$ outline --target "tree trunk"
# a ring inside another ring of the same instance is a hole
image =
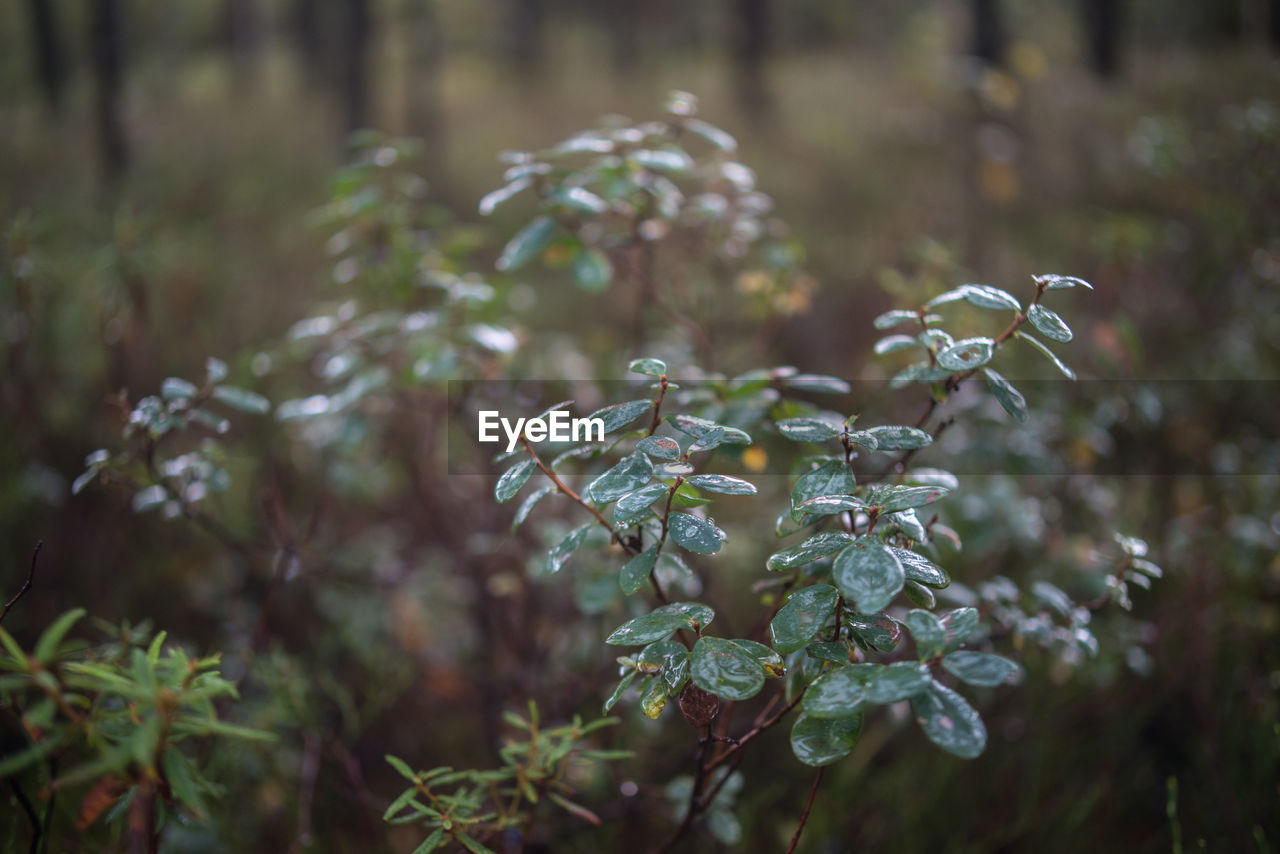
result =
[[[105,179],[111,183],[121,176],[128,167],[129,153],[121,110],[123,56],[121,42],[120,0],[94,0],[90,3],[89,36],[94,86],[94,112],[99,158]]]
[[[260,20],[256,0],[225,0],[223,11],[225,40],[231,64],[234,89],[238,95],[243,95],[251,89],[256,68],[260,38]]]
[[[769,112],[770,102],[765,80],[765,65],[769,49],[770,17],[769,0],[734,0],[735,9],[733,54],[738,99],[741,108],[748,117],[761,118]]]
[[[369,96],[369,44],[371,29],[371,21],[368,0],[345,0],[345,28],[343,50],[344,60],[341,83],[344,130],[348,136],[354,131],[368,127],[370,121],[368,100]]]
[[[449,172],[443,168],[445,157],[445,124],[440,82],[440,76],[444,45],[440,21],[430,0],[409,0],[405,30],[409,39],[407,67],[409,78],[406,82],[408,132],[423,141],[427,162],[426,173],[438,185]]]
[[[1098,76],[1106,80],[1117,78],[1119,71],[1119,45],[1121,32],[1121,0],[1083,0],[1083,15],[1088,44],[1091,67]]]
[[[545,0],[506,0],[505,20],[502,30],[502,50],[510,69],[516,73],[524,85],[532,85],[543,64],[543,37],[545,10]]]
[[[989,66],[1002,66],[1005,60],[1006,50],[1006,34],[999,0],[971,0],[973,55]]]
[[[33,43],[35,51],[35,71],[50,114],[57,115],[61,111],[66,75],[64,55],[58,33],[56,14],[51,0],[29,0]]]

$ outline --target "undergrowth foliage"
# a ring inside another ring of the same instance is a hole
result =
[[[386,822],[418,826],[421,853],[451,846],[475,852],[521,849],[551,812],[596,825],[607,812],[583,796],[601,789],[602,765],[644,756],[648,729],[629,710],[688,730],[689,753],[680,774],[653,782],[672,823],[651,841],[662,850],[704,831],[730,846],[744,838],[734,802],[752,782],[739,769],[744,752],[773,729],[786,726],[796,762],[818,769],[806,802],[796,793],[794,849],[826,767],[851,754],[867,717],[904,703],[925,737],[947,753],[971,759],[988,747],[979,701],[993,688],[1020,682],[1019,651],[1037,643],[1074,665],[1098,652],[1092,614],[1161,576],[1141,540],[1119,534],[1106,550],[1105,595],[1079,602],[1043,577],[1025,586],[1003,576],[966,583],[947,569],[962,540],[942,519],[963,481],[946,469],[934,441],[954,423],[947,404],[962,387],[980,384],[1013,421],[1028,422],[1034,405],[997,368],[1009,358],[1043,357],[1068,380],[1075,374],[1046,342],[1070,344],[1073,331],[1052,304],[1058,292],[1091,287],[1072,275],[1036,275],[1024,291],[970,283],[868,321],[884,333],[873,351],[894,364],[890,387],[919,400],[920,417],[906,424],[863,410],[847,380],[776,366],[721,374],[716,321],[758,323],[806,308],[815,286],[802,269],[803,257],[728,134],[699,118],[693,96],[676,92],[659,121],[612,120],[542,151],[507,153],[505,183],[479,203],[485,216],[528,203],[535,210],[497,254],[495,275],[477,274],[485,234],[425,202],[425,184],[403,170],[413,145],[366,134],[315,222],[328,231],[335,297],[276,342],[226,362],[210,358],[200,379],[168,378],[155,395],[115,401],[123,424],[119,446],[92,452],[73,490],[104,484],[124,488],[137,512],[190,520],[217,539],[237,569],[235,594],[263,593],[251,630],[231,637],[234,681],[219,676],[220,657],[196,658],[144,626],[109,628],[105,644],[66,640],[83,611],[70,611],[37,638],[30,653],[1,629],[0,700],[20,726],[22,745],[0,758],[0,771],[22,795],[35,839],[94,832],[153,851],[168,824],[206,821],[219,787],[186,744],[240,738],[320,745],[351,767],[336,732],[358,739],[406,686],[407,664],[365,643],[388,629],[375,625],[338,654],[339,666],[359,668],[370,689],[296,675],[308,666],[273,621],[272,604],[289,584],[309,584],[316,614],[338,633],[357,630],[337,616],[351,595],[333,580],[374,574],[371,557],[313,539],[323,502],[423,525],[456,557],[476,556],[474,531],[447,521],[465,506],[474,527],[531,559],[526,582],[487,577],[485,591],[526,584],[556,585],[572,564],[603,565],[574,596],[582,614],[557,628],[566,637],[595,639],[574,654],[590,685],[582,698],[612,717],[547,724],[534,702],[571,689],[546,682],[523,714],[506,712],[497,768],[457,770],[431,758],[386,756],[408,786],[397,796],[380,791]],[[496,474],[496,510],[485,495],[442,477],[448,436],[483,406],[482,391],[451,393],[450,380],[528,379],[557,362],[521,327],[519,271],[538,264],[591,295],[614,290],[631,310],[631,350],[598,386],[603,441],[521,444],[496,460],[462,449]],[[236,484],[245,456],[270,453],[270,478],[257,489]],[[739,539],[757,542],[761,565],[727,567],[714,558]],[[72,787],[82,790],[74,816],[37,808]],[[726,518],[768,519],[737,527],[712,516],[723,501]],[[237,685],[251,686],[255,698],[237,707]],[[381,568],[378,584],[402,583]]]

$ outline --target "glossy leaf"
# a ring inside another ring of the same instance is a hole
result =
[[[936,357],[938,365],[948,370],[955,371],[969,370],[982,366],[991,360],[994,354],[994,341],[989,338],[978,337],[960,340],[938,352]]]
[[[791,499],[793,507],[797,507],[804,502],[820,496],[851,495],[857,487],[856,478],[847,464],[840,460],[827,460],[800,476],[792,490]]]
[[[856,610],[872,614],[887,607],[903,586],[905,577],[902,565],[890,550],[877,538],[866,536],[859,538],[840,552],[835,559],[832,576],[833,580],[843,596],[855,604]]]
[[[660,377],[666,374],[667,370],[666,364],[661,360],[650,358],[641,358],[633,360],[629,364],[629,372],[636,373],[656,377]]]
[[[788,388],[800,391],[824,393],[848,394],[852,389],[847,381],[832,376],[809,374],[797,374],[784,379],[783,383]]]
[[[790,737],[791,746],[794,754],[802,763],[816,767],[828,765],[848,755],[856,744],[862,728],[862,718],[860,714],[838,719],[821,719],[802,713],[793,725]]]
[[[544,498],[558,490],[553,484],[543,487],[528,495],[518,508],[512,522],[511,530],[515,531],[528,517],[537,504]]]
[[[881,666],[866,664],[850,664],[827,672],[819,677],[812,683],[802,699],[802,707],[806,715],[817,718],[847,718],[859,715],[867,695],[866,682],[871,672]]]
[[[898,645],[902,636],[901,626],[894,620],[882,614],[876,615],[856,614],[845,623],[856,639],[865,647],[869,647],[884,652],[892,652]]]
[[[967,641],[979,625],[979,613],[974,607],[961,607],[942,615],[940,620],[946,632],[945,652],[951,652]]]
[[[505,246],[496,264],[497,270],[509,272],[519,269],[538,256],[548,246],[558,227],[555,220],[545,215],[539,215],[526,224]]]
[[[883,330],[889,329],[908,322],[918,321],[918,316],[916,312],[902,309],[895,309],[886,312],[876,317],[873,324],[876,329]]]
[[[931,612],[919,609],[913,609],[906,614],[905,623],[910,631],[915,642],[918,658],[923,661],[936,658],[944,652],[947,642],[946,629],[936,615]]]
[[[635,491],[649,482],[653,475],[653,464],[645,454],[633,453],[624,458],[617,464],[599,476],[589,484],[584,493],[585,499],[598,503],[607,503]]]
[[[888,704],[911,698],[927,689],[931,681],[928,668],[920,663],[903,661],[890,664],[870,671],[866,683],[866,702],[878,704]]]
[[[1038,284],[1043,284],[1047,290],[1067,289],[1079,286],[1093,291],[1093,286],[1085,280],[1077,277],[1054,274],[1044,274],[1033,277]]]
[[[926,690],[912,699],[913,710],[917,720],[928,738],[944,750],[962,758],[973,758],[981,754],[986,745],[987,735],[985,727],[978,713],[957,693],[934,681]]]
[[[51,624],[44,631],[37,640],[33,653],[35,658],[41,665],[48,666],[55,658],[66,636],[75,623],[85,616],[86,612],[83,608],[76,608],[62,614]]]
[[[1074,381],[1076,378],[1075,372],[1064,363],[1045,345],[1037,339],[1025,333],[1019,331],[1015,333],[1015,337],[1025,341],[1036,349],[1049,359],[1060,372],[1069,379]]]
[[[779,652],[788,654],[802,648],[810,642],[832,616],[839,596],[838,591],[829,585],[817,584],[792,592],[770,623],[770,633],[773,646]]]
[[[704,490],[717,493],[739,495],[755,495],[757,491],[756,487],[747,481],[732,476],[713,474],[700,474],[687,477],[686,483]]]
[[[1038,303],[1032,305],[1028,311],[1028,319],[1036,329],[1047,337],[1060,343],[1069,343],[1073,337],[1072,330],[1058,314],[1050,309]]]
[[[498,480],[494,490],[496,500],[500,503],[504,503],[514,497],[528,481],[537,467],[536,461],[530,457],[518,462],[506,470]]]
[[[665,684],[660,677],[654,676],[645,680],[641,687],[640,705],[643,714],[650,719],[657,719],[667,704],[668,696]]]
[[[1013,661],[998,655],[972,651],[960,650],[947,655],[942,661],[943,667],[958,678],[969,684],[988,687],[1006,683],[1016,683],[1021,678],[1022,668]]]
[[[947,587],[951,581],[949,575],[941,568],[926,558],[911,550],[890,546],[890,551],[898,558],[904,569],[907,578],[930,587],[941,589]]]
[[[624,594],[629,595],[634,594],[649,582],[651,572],[656,564],[658,557],[658,548],[656,544],[632,558],[623,566],[619,576],[619,585]]]
[[[796,545],[770,556],[766,567],[771,571],[780,571],[801,566],[836,552],[853,541],[853,536],[843,532],[827,532],[817,534]]]
[[[608,714],[621,699],[627,690],[637,677],[637,672],[633,670],[622,677],[620,681],[611,694],[606,700],[602,708],[602,714]]]
[[[865,429],[876,441],[878,450],[884,451],[897,450],[912,450],[925,447],[933,443],[933,438],[930,434],[917,428],[905,426],[879,426]]]
[[[926,505],[932,503],[948,494],[948,490],[932,486],[906,486],[890,484],[877,484],[867,488],[861,499],[865,505],[879,507],[881,513],[890,513]]]
[[[669,487],[663,483],[650,483],[635,491],[627,494],[618,499],[613,512],[615,523],[619,525],[629,524],[644,517],[653,503],[669,493]]]
[[[777,422],[777,426],[782,435],[791,440],[801,442],[822,442],[839,436],[843,431],[843,427],[822,419],[809,417],[796,417]]]
[[[637,442],[636,449],[654,458],[665,460],[678,460],[682,454],[679,443],[672,439],[664,436],[647,436]]]
[[[763,686],[765,676],[761,663],[741,647],[726,639],[711,637],[701,637],[692,650],[690,662],[690,678],[702,689],[727,700],[745,700],[757,694]]]
[[[672,513],[668,521],[670,534],[673,540],[682,547],[693,552],[703,554],[714,554],[718,552],[727,538],[726,533],[709,521],[686,513]]]
[[[1025,397],[1000,374],[988,368],[983,368],[987,386],[1003,409],[1019,422],[1027,422],[1029,415]]]
[[[918,340],[912,336],[906,335],[891,335],[878,340],[874,346],[874,354],[883,355],[908,349],[913,349],[920,346]]]
[[[586,523],[572,531],[563,539],[548,551],[544,560],[543,571],[548,574],[553,574],[559,571],[571,555],[586,539],[594,523]]]
[[[606,643],[613,645],[628,646],[644,646],[670,637],[675,631],[692,627],[692,622],[686,614],[668,611],[655,611],[628,621],[613,631],[606,639]]]
[[[230,386],[216,386],[211,393],[214,399],[236,410],[253,414],[265,414],[271,410],[271,403],[261,395],[251,391]]]
[[[641,399],[607,406],[591,414],[589,418],[603,420],[604,433],[608,434],[637,420],[640,416],[652,410],[653,401],[646,399]]]

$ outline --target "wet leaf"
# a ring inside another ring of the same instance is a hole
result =
[[[666,374],[667,370],[666,364],[661,360],[650,358],[641,358],[629,362],[629,372],[636,373],[656,377],[660,377]]]
[[[735,477],[715,474],[700,474],[687,477],[686,483],[701,489],[716,493],[740,495],[753,495],[757,493],[756,487],[747,481]]]
[[[843,426],[834,424],[829,421],[818,418],[806,417],[784,419],[776,424],[782,435],[791,440],[801,442],[822,442],[839,436],[843,431]]]
[[[653,503],[668,493],[669,487],[663,483],[651,483],[619,498],[614,508],[613,514],[616,525],[624,525],[629,524],[644,517]]]
[[[895,309],[884,313],[875,318],[873,324],[876,329],[883,330],[889,329],[907,322],[914,322],[918,321],[918,316],[916,312],[902,309]]]
[[[637,442],[636,449],[653,457],[664,460],[678,460],[682,454],[679,443],[669,437],[647,436]]]
[[[902,588],[905,580],[905,575],[902,565],[894,555],[881,541],[874,537],[865,536],[859,538],[840,552],[835,559],[832,578],[844,597],[854,603],[858,611],[872,613],[879,611],[888,606]]]
[[[862,725],[862,714],[836,719],[819,719],[803,713],[797,719],[791,731],[790,740],[794,755],[804,764],[816,767],[830,764],[848,755],[856,744]]]
[[[932,486],[906,486],[890,484],[876,484],[866,489],[861,499],[865,505],[879,507],[881,513],[890,513],[929,504],[947,495],[949,490]]]
[[[703,637],[698,640],[693,649],[690,662],[690,677],[699,687],[722,698],[730,700],[747,700],[760,691],[764,682],[764,672],[759,662],[740,647],[725,638]]]
[[[808,374],[797,374],[784,379],[783,383],[788,388],[808,392],[846,394],[852,390],[847,381],[832,376]]]
[[[1045,345],[1037,339],[1025,333],[1019,331],[1014,333],[1016,338],[1023,340],[1035,348],[1051,361],[1058,370],[1069,379],[1074,381],[1076,378],[1075,372],[1064,363]]]
[[[890,550],[903,566],[907,578],[921,584],[938,589],[946,588],[950,583],[950,577],[945,571],[935,564],[917,553],[906,549],[890,546]]]
[[[960,340],[938,352],[936,358],[939,366],[952,371],[962,371],[977,368],[989,362],[994,355],[994,343],[993,339],[980,337]]]
[[[615,500],[635,491],[649,482],[653,475],[653,463],[643,453],[633,453],[624,458],[617,464],[599,476],[589,484],[584,493],[584,497],[590,501],[603,504]]]
[[[897,648],[902,636],[902,630],[900,624],[883,614],[875,615],[856,614],[846,622],[854,637],[865,646],[885,652],[890,652]]]
[[[947,640],[946,629],[936,615],[928,611],[914,608],[906,614],[905,622],[913,637],[916,646],[918,658],[923,661],[937,658],[945,651]]]
[[[866,681],[866,702],[878,704],[888,704],[911,698],[927,689],[931,681],[927,666],[914,662],[896,662],[871,671]]]
[[[649,583],[650,574],[656,564],[658,556],[658,548],[656,544],[632,558],[622,567],[619,578],[619,585],[624,594],[629,595],[633,594]]]
[[[843,532],[826,532],[817,534],[796,545],[775,554],[768,559],[767,568],[771,571],[780,571],[805,565],[822,557],[833,554],[853,541],[853,536]]]
[[[628,621],[613,631],[606,639],[606,643],[613,645],[628,646],[642,646],[668,638],[677,630],[690,628],[692,623],[687,614],[655,611]]]
[[[640,703],[643,714],[650,719],[657,719],[666,706],[668,698],[666,687],[660,677],[649,677],[642,685]]]
[[[646,399],[641,399],[607,406],[591,414],[589,418],[602,420],[604,425],[603,431],[606,435],[637,420],[640,416],[652,410],[653,401]]]
[[[531,457],[520,461],[506,470],[498,480],[494,490],[495,497],[498,503],[504,503],[514,497],[529,480],[536,468],[536,461]]]
[[[891,335],[878,340],[873,348],[876,355],[883,355],[908,349],[912,349],[921,346],[915,337],[907,335]]]
[[[1028,311],[1028,319],[1036,329],[1047,337],[1060,343],[1069,343],[1073,337],[1072,330],[1058,314],[1051,309],[1037,303],[1032,305]]]
[[[1027,405],[1025,399],[1021,393],[1001,375],[988,368],[982,368],[989,389],[1003,409],[1018,421],[1025,423],[1029,416]]]
[[[946,632],[945,652],[951,652],[967,641],[979,625],[979,613],[974,607],[962,607],[951,611],[941,616],[940,621]]]
[[[782,657],[776,652],[763,644],[747,639],[732,639],[730,642],[736,645],[759,663],[766,678],[778,678],[785,674],[786,670]]]
[[[972,651],[960,650],[947,655],[942,661],[943,667],[958,678],[971,685],[991,687],[1004,683],[1012,684],[1019,681],[1022,675],[1022,668],[1013,661],[998,655]]]
[[[1093,286],[1085,280],[1077,277],[1054,274],[1044,274],[1033,277],[1038,284],[1043,284],[1047,290],[1064,289],[1080,286],[1092,290]]]
[[[553,574],[559,571],[570,556],[584,542],[594,523],[586,523],[572,531],[563,539],[548,551],[544,561],[543,572],[547,574]]]
[[[511,530],[515,531],[528,517],[536,505],[544,498],[557,491],[557,487],[549,485],[543,487],[528,495],[518,508],[512,522]]]
[[[880,426],[866,429],[876,440],[878,450],[882,451],[901,450],[912,450],[925,447],[933,443],[933,438],[930,434],[917,428],[906,426]]]
[[[670,534],[673,540],[682,547],[693,552],[703,554],[715,554],[720,550],[727,538],[726,533],[707,520],[685,513],[672,513],[668,521]]]
[[[781,653],[788,654],[804,647],[822,629],[834,611],[839,595],[835,588],[824,584],[816,584],[791,593],[786,602],[770,622],[770,631],[773,647]]]
[[[686,684],[679,697],[679,706],[682,714],[691,725],[698,728],[709,726],[715,720],[719,710],[719,698],[714,694],[704,690],[691,681]]]
[[[538,256],[548,246],[558,227],[555,220],[545,215],[539,215],[526,224],[506,245],[496,263],[496,268],[501,271],[510,272],[519,269]]]
[[[912,699],[912,705],[917,720],[928,738],[944,750],[962,758],[973,758],[981,754],[985,747],[987,736],[985,727],[978,713],[957,693],[934,681],[926,690]]]
[[[859,716],[867,695],[866,682],[870,675],[880,665],[860,664],[850,664],[827,672],[819,677],[812,683],[802,699],[802,707],[806,715],[817,718],[846,718]]]
[[[602,714],[608,714],[622,697],[638,675],[636,671],[631,671],[622,678],[602,707]]]

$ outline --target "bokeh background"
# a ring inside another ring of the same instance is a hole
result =
[[[502,540],[509,518],[471,486],[397,477],[308,509],[308,463],[266,428],[237,435],[236,489],[220,509],[232,530],[252,540],[266,494],[287,494],[297,528],[317,528],[308,571],[278,591],[198,530],[130,511],[128,495],[104,489],[69,495],[87,452],[120,443],[114,393],[151,394],[166,375],[197,377],[211,354],[251,379],[253,359],[320,303],[341,298],[315,212],[360,128],[423,141],[408,165],[430,183],[429,199],[464,222],[475,265],[514,308],[523,339],[550,371],[609,378],[626,359],[625,306],[581,293],[552,268],[493,274],[493,259],[531,211],[514,203],[483,219],[476,202],[501,181],[498,151],[548,146],[608,113],[655,117],[671,88],[697,93],[703,117],[729,130],[799,246],[811,281],[766,312],[758,347],[726,350],[722,371],[779,363],[850,378],[884,377],[870,356],[875,313],[974,280],[1024,293],[1032,273],[1071,272],[1097,286],[1066,301],[1083,392],[1042,396],[1066,476],[1012,476],[1028,447],[973,428],[988,470],[948,520],[969,540],[951,571],[958,579],[1047,577],[1086,595],[1098,581],[1073,570],[1114,527],[1147,539],[1167,575],[1103,631],[1100,656],[1074,666],[1048,651],[1027,650],[1028,681],[984,700],[993,742],[978,761],[946,758],[891,714],[871,725],[853,757],[830,770],[801,849],[812,851],[1270,851],[1280,844],[1280,454],[1274,416],[1280,343],[1280,4],[1269,0],[932,0],[652,2],[561,0],[91,0],[25,0],[0,6],[0,365],[0,590],[17,590],[37,539],[45,541],[36,585],[5,625],[23,639],[73,604],[115,621],[150,618],[199,650],[244,648],[271,591],[276,632],[247,684],[243,720],[283,734],[275,749],[235,749],[209,757],[228,790],[212,823],[167,831],[164,851],[412,850],[417,838],[380,822],[381,807],[399,791],[381,755],[396,752],[423,766],[490,764],[503,710],[534,696],[552,715],[597,709],[609,654],[597,642],[623,611],[580,578],[532,580],[522,570],[537,535]],[[660,787],[688,765],[679,722],[643,727],[637,718],[617,743],[643,754],[582,796],[607,821],[600,831],[553,818],[537,843],[555,851],[644,850],[670,820]],[[745,850],[782,850],[809,783],[779,737],[746,761],[738,812]],[[1089,379],[1160,379],[1154,407]],[[413,418],[373,440],[415,455]],[[744,592],[772,546],[739,552]],[[26,838],[6,804],[0,839]],[[49,850],[101,850],[89,834]],[[557,635],[568,616],[586,612],[581,634]],[[617,795],[624,780],[640,782],[640,797]]]

